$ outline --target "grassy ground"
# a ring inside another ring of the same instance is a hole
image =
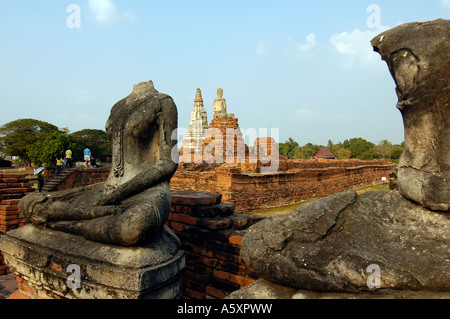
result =
[[[257,211],[251,212],[248,214],[264,216],[282,215],[293,212],[300,206],[308,202],[316,200],[321,197],[319,197],[303,200],[298,203],[286,206],[277,207],[259,210]],[[362,194],[369,191],[389,190],[389,184],[378,184],[380,185],[369,186],[356,189],[358,194]]]

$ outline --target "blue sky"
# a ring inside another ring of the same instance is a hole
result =
[[[325,145],[330,138],[334,143],[359,136],[375,143],[385,139],[397,144],[403,141],[403,123],[396,105],[395,86],[386,65],[372,49],[370,40],[383,31],[403,23],[450,18],[450,0],[387,1],[383,0],[253,1],[192,1],[82,0],[10,1],[0,0],[0,86],[1,106],[0,125],[21,118],[33,118],[49,122],[61,128],[66,127],[72,132],[87,128],[103,129],[113,104],[128,95],[136,83],[152,80],[156,89],[173,97],[179,112],[179,126],[187,129],[197,87],[201,88],[209,121],[212,117],[217,88],[223,88],[229,112],[238,116],[241,129],[278,128],[281,143],[291,137],[302,145],[308,142]],[[68,10],[73,3],[79,11]]]

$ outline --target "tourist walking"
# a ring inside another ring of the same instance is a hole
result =
[[[72,162],[72,152],[69,148],[66,152],[66,166],[67,168],[71,168]]]
[[[44,185],[44,179],[42,175],[43,174],[38,174],[38,188],[39,192],[42,192]]]
[[[84,151],[84,155],[85,167],[89,168],[90,167],[91,153],[90,149],[88,148],[87,147]]]
[[[57,176],[59,176],[62,168],[63,168],[63,160],[62,158],[58,158],[56,161],[57,170],[56,175]]]

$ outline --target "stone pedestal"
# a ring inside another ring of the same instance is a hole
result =
[[[181,298],[183,291],[183,281],[182,272],[185,262],[184,252],[180,249],[181,243],[171,230],[165,226],[157,240],[143,247],[123,247],[102,244],[87,240],[82,237],[47,229],[38,228],[31,224],[20,229],[12,231],[3,236],[0,241],[0,248],[7,264],[13,273],[25,281],[30,289],[34,290],[36,298],[89,299],[172,299]]]

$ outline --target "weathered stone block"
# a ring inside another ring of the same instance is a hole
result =
[[[29,225],[11,232],[1,238],[0,246],[7,264],[14,273],[28,282],[28,286],[38,291],[68,299],[172,299],[182,297],[182,271],[185,261],[184,252],[180,250],[181,244],[176,236],[165,226],[157,240],[143,247],[125,247],[102,244],[87,240],[82,237]],[[80,289],[70,289],[67,281],[72,273],[67,271],[70,265],[77,265],[80,270]]]

